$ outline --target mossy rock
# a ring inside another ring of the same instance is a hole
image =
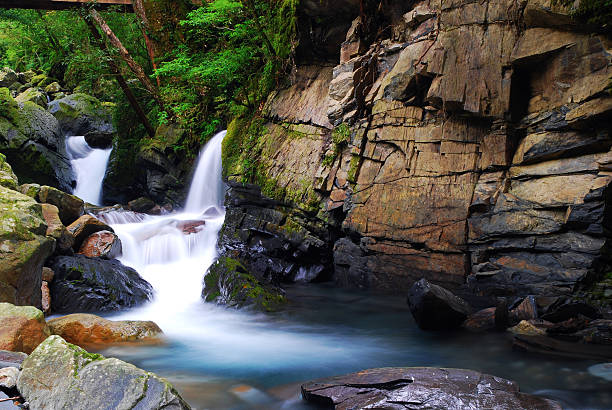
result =
[[[35,87],[31,87],[26,89],[26,90],[22,92],[15,98],[16,102],[20,103],[24,103],[30,101],[40,106],[44,109],[48,108],[47,107],[47,95],[40,90],[39,88]]]
[[[6,160],[6,156],[0,153],[0,185],[13,190],[17,190],[18,180],[11,167]]]
[[[53,100],[49,105],[49,112],[55,116],[64,132],[68,135],[85,135],[91,132],[95,132],[107,134],[115,134],[116,130],[112,122],[112,111],[96,98],[92,96],[82,93],[75,93],[60,99]]]
[[[232,307],[243,308],[241,307],[251,306],[259,310],[268,311],[276,311],[288,301],[281,290],[270,285],[265,285],[246,269],[246,267],[238,260],[228,257],[220,257],[209,269],[204,279],[204,288],[202,296],[208,302],[214,302]]]

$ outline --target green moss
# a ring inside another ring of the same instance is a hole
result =
[[[350,128],[346,123],[343,123],[333,129],[332,134],[332,140],[334,144],[339,145],[350,142],[351,133]]]
[[[80,369],[93,362],[103,360],[106,358],[99,354],[94,353],[90,353],[78,346],[70,343],[66,342],[67,346],[73,351],[73,354],[76,364],[74,368],[74,377],[78,377],[78,373]]]
[[[357,181],[357,177],[361,160],[362,159],[358,156],[354,155],[351,159],[347,176],[348,181],[352,183],[356,183]]]

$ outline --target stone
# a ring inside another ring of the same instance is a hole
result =
[[[116,130],[112,122],[111,111],[107,108],[98,100],[94,97],[81,93],[74,93],[63,98],[54,100],[49,105],[49,111],[58,121],[63,131],[66,135],[86,135],[91,132],[110,134],[115,134]]]
[[[18,76],[16,72],[11,69],[7,67],[4,67],[0,72],[0,87],[7,87],[13,83],[18,81]]]
[[[8,302],[14,304],[40,306],[41,296],[41,271],[44,261],[53,253],[55,240],[45,236],[47,227],[43,218],[41,206],[35,200],[16,191],[0,186],[0,258],[2,262],[0,266],[0,301]]]
[[[41,308],[44,314],[46,314],[50,313],[51,309],[51,299],[49,286],[48,282],[43,280],[41,286]]]
[[[112,147],[113,139],[116,134],[110,133],[105,133],[94,131],[88,133],[84,136],[87,143],[90,147],[100,149],[107,149]]]
[[[74,244],[75,239],[72,233],[65,227],[60,218],[59,214],[59,210],[55,205],[45,203],[41,204],[43,217],[47,225],[46,236],[54,238],[56,242],[57,250],[61,253],[65,253],[71,250]]]
[[[40,203],[46,203],[54,205],[58,208],[61,221],[66,226],[68,226],[78,219],[84,212],[84,202],[79,198],[73,195],[64,192],[52,187],[46,186],[41,186],[39,194]]]
[[[19,374],[19,369],[15,367],[5,367],[0,369],[0,388],[4,391],[8,390],[15,389],[17,381]]]
[[[86,214],[81,216],[74,222],[67,226],[67,230],[74,236],[74,249],[79,250],[85,240],[93,234],[100,231],[106,231],[113,232],[112,228],[103,222],[91,215]]]
[[[205,225],[205,221],[199,221],[195,220],[197,221],[180,221],[177,227],[186,235],[194,234],[199,232],[203,229]]]
[[[55,275],[53,270],[48,267],[43,267],[42,272],[42,280],[47,282],[49,283],[53,281]]]
[[[40,185],[36,184],[23,184],[18,187],[18,191],[25,195],[26,195],[36,200],[38,200],[38,196],[40,191]]]
[[[51,336],[46,340],[23,362],[22,369],[17,382],[17,389],[32,408],[72,408],[77,402],[80,407],[90,409],[127,409],[131,408],[154,409],[190,409],[189,405],[182,399],[177,391],[168,382],[152,373],[144,371],[132,365],[117,359],[108,359],[98,354],[91,354],[77,346],[68,343],[58,336]]]
[[[49,328],[46,323],[43,313],[39,310],[30,306],[17,306],[7,303],[0,303],[0,349],[5,350],[22,352],[29,354],[42,342],[51,334]]]
[[[238,308],[248,306],[252,306],[259,310],[268,311],[277,310],[286,303],[287,299],[281,289],[261,282],[242,264],[237,260],[222,256],[210,267],[205,275],[202,296],[206,301]]]
[[[517,307],[510,312],[514,323],[523,321],[524,320],[533,320],[538,319],[538,310],[535,298],[532,294],[523,300]]]
[[[152,321],[113,321],[91,314],[72,314],[65,316],[56,318],[49,320],[48,324],[52,333],[60,336],[66,341],[84,348],[105,346],[113,344],[130,342],[139,343],[159,343],[163,333],[161,329]]]
[[[518,324],[508,329],[512,333],[517,335],[534,336],[542,336],[546,335],[546,330],[542,328],[536,326],[528,320],[521,320]]]
[[[54,94],[60,91],[61,91],[61,87],[59,83],[57,82],[53,82],[51,83],[45,87],[44,91],[48,94]]]
[[[135,212],[146,213],[155,207],[155,203],[151,199],[144,197],[139,198],[128,202],[129,209]]]
[[[547,336],[515,335],[513,342],[513,348],[534,353],[560,357],[573,358],[602,361],[608,360],[612,355],[612,346],[608,345],[601,345],[593,343],[579,343],[561,340]]]
[[[363,408],[379,408],[392,409],[404,407],[404,403],[410,403],[410,407],[416,409],[442,408],[447,409],[484,408],[519,408],[562,409],[559,404],[546,398],[519,392],[518,384],[509,380],[471,370],[436,368],[392,368],[370,369],[351,374],[314,381],[301,385],[302,397],[309,403],[339,410]]]
[[[104,230],[90,235],[83,242],[77,253],[91,258],[96,257],[100,257],[106,259],[115,259],[121,256],[122,252],[122,247],[121,242],[118,236],[112,232]]]
[[[125,309],[139,305],[149,300],[152,295],[152,288],[150,284],[140,277],[134,269],[125,266],[115,260],[93,259],[80,255],[72,257],[66,256],[60,256],[53,259],[50,264],[55,273],[54,279],[50,286],[54,312],[94,312],[113,311]]]
[[[47,95],[43,91],[36,87],[31,87],[22,92],[15,97],[15,101],[19,103],[24,103],[27,101],[31,101],[45,109],[47,109]]]
[[[451,329],[459,327],[471,313],[471,308],[465,301],[438,285],[432,284],[425,279],[422,279],[414,283],[408,294],[408,303],[413,316],[419,327],[426,330],[436,330]]]
[[[477,332],[491,330],[496,328],[496,321],[495,323],[496,315],[496,307],[489,307],[472,314],[463,322],[462,327],[468,330]]]
[[[579,315],[583,315],[593,319],[598,317],[598,313],[595,308],[585,303],[579,302],[573,302],[570,300],[560,299],[555,303],[554,303],[547,308],[546,312],[541,315],[541,319],[556,323],[562,322],[575,317]]]
[[[22,363],[28,355],[22,352],[17,352],[2,350],[0,350],[0,368],[13,367],[20,368]]]
[[[0,186],[13,190],[17,190],[18,180],[11,167],[6,161],[6,157],[0,153]]]

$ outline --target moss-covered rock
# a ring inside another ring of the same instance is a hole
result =
[[[4,67],[0,72],[0,87],[7,87],[12,84],[18,81],[18,76],[16,72],[11,69],[7,67]]]
[[[17,189],[18,180],[11,167],[6,161],[6,157],[0,153],[0,185],[13,190]]]
[[[41,300],[41,276],[42,266],[47,257],[51,255],[54,249],[55,240],[45,236],[47,227],[42,216],[41,205],[31,198],[16,191],[0,186],[0,261],[0,301],[8,302],[14,304],[40,306]]]
[[[8,303],[0,303],[0,349],[5,350],[23,352],[29,354],[51,334],[44,317],[43,312],[36,308],[31,306],[18,306]]]
[[[81,93],[75,93],[49,103],[49,112],[54,115],[66,135],[85,135],[91,132],[110,134],[115,134],[116,130],[112,122],[112,114],[110,109],[94,97]]]
[[[47,95],[40,89],[36,87],[30,87],[25,90],[18,95],[15,99],[18,103],[24,103],[30,101],[40,106],[45,109],[47,108]]]
[[[17,382],[17,388],[33,409],[51,408],[56,409],[78,408],[89,409],[190,409],[188,405],[170,383],[156,375],[114,358],[106,358],[98,354],[92,354],[75,345],[70,344],[58,336],[50,336],[22,363],[22,369]]]
[[[251,274],[241,262],[235,259],[223,256],[218,259],[209,269],[204,279],[204,288],[202,296],[208,302],[214,302],[232,307],[239,307],[252,306],[259,310],[270,311],[276,310],[288,301],[280,289],[268,284],[264,284]]]

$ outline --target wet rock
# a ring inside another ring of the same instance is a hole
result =
[[[145,197],[141,197],[132,201],[128,202],[129,209],[134,212],[145,213],[149,212],[153,208],[157,205],[150,199]]]
[[[612,355],[612,346],[592,343],[584,343],[570,342],[547,336],[516,335],[513,340],[513,347],[520,350],[541,354],[562,357],[576,358],[594,360],[608,360]]]
[[[538,310],[535,297],[531,295],[524,299],[517,307],[510,312],[511,317],[514,323],[519,322],[525,320],[532,320],[538,318]]]
[[[0,350],[0,368],[9,367],[13,367],[20,368],[22,363],[28,355],[22,352],[14,352],[12,351]]]
[[[24,362],[17,384],[19,392],[30,404],[30,408],[71,408],[77,403],[81,408],[95,409],[135,408],[152,409],[189,409],[189,406],[169,383],[152,373],[144,371],[132,365],[116,359],[109,359],[97,354],[91,354],[77,346],[71,345],[58,336],[51,336],[40,345]]]
[[[112,228],[98,219],[90,215],[83,215],[71,224],[67,226],[68,231],[74,236],[74,249],[79,250],[86,239],[93,234],[100,231],[106,231],[113,232]]]
[[[78,252],[77,253],[91,258],[96,257],[100,257],[106,259],[115,259],[121,256],[122,252],[122,247],[121,242],[118,236],[112,232],[104,230],[90,235],[83,242]]]
[[[598,317],[598,313],[595,308],[587,304],[580,302],[573,302],[566,299],[559,299],[557,302],[550,305],[545,313],[541,315],[541,318],[548,321],[556,323],[562,322],[575,317],[579,315],[583,315],[593,319]]]
[[[466,329],[472,331],[484,331],[491,330],[496,328],[495,318],[495,314],[496,308],[494,307],[484,309],[472,314],[463,322],[462,326]]]
[[[124,309],[141,304],[149,300],[152,295],[152,288],[150,284],[140,277],[134,269],[125,266],[115,260],[93,259],[78,255],[73,257],[63,256],[54,258],[50,264],[55,273],[54,281],[50,284],[54,312],[81,312],[112,311]]]
[[[85,140],[90,147],[100,149],[107,149],[112,147],[113,137],[114,139],[115,134],[111,133],[105,133],[94,131],[85,134]]]
[[[205,225],[205,221],[182,221],[180,222],[179,222],[177,227],[186,235],[194,234],[197,233],[202,230]]]
[[[66,135],[86,135],[91,132],[110,134],[117,133],[113,125],[110,110],[94,97],[80,93],[74,93],[63,98],[52,101],[49,105],[48,111],[54,115]]]
[[[84,212],[84,203],[80,198],[49,186],[41,186],[39,193],[39,199],[41,203],[46,203],[54,205],[59,209],[59,215],[62,222],[65,226],[68,226],[78,219]]]
[[[43,218],[41,206],[33,199],[16,191],[0,186],[0,258],[2,262],[0,266],[0,301],[23,305],[40,306],[41,294],[41,270],[45,259],[53,253],[55,240],[45,236],[47,227]]]
[[[518,324],[508,329],[512,333],[517,335],[534,336],[542,336],[546,335],[546,329],[535,325],[535,324],[530,321],[526,320],[521,320]]]
[[[222,256],[209,268],[204,278],[204,288],[201,296],[208,302],[212,302],[238,308],[250,306],[260,310],[269,311],[277,310],[287,301],[282,290],[269,284],[263,283],[247,270],[243,264],[236,260],[231,258]]]
[[[425,279],[421,279],[413,285],[408,294],[408,303],[413,316],[420,328],[427,330],[436,330],[451,329],[459,327],[471,313],[471,308],[465,301],[440,286],[430,283]]]
[[[146,343],[159,343],[160,338],[163,334],[162,330],[152,321],[111,321],[95,315],[89,314],[72,314],[62,317],[51,319],[48,323],[52,333],[60,336],[69,343],[72,343],[84,348],[91,347],[98,347],[112,344],[129,342]]]
[[[0,349],[5,350],[21,352],[29,354],[43,341],[51,334],[41,311],[31,306],[17,306],[7,303],[0,303]]]
[[[41,204],[43,217],[47,225],[46,235],[55,239],[56,243],[56,250],[60,253],[66,253],[71,251],[74,243],[74,237],[72,233],[68,231],[62,222],[59,215],[59,210],[55,205],[44,203]]]
[[[453,409],[476,408],[520,408],[561,409],[560,405],[552,400],[520,392],[517,384],[512,381],[470,370],[430,368],[384,368],[366,370],[356,373],[319,380],[302,385],[302,396],[307,402],[336,409],[375,408],[405,408],[404,403],[409,403],[410,407],[415,409],[436,408]]]

